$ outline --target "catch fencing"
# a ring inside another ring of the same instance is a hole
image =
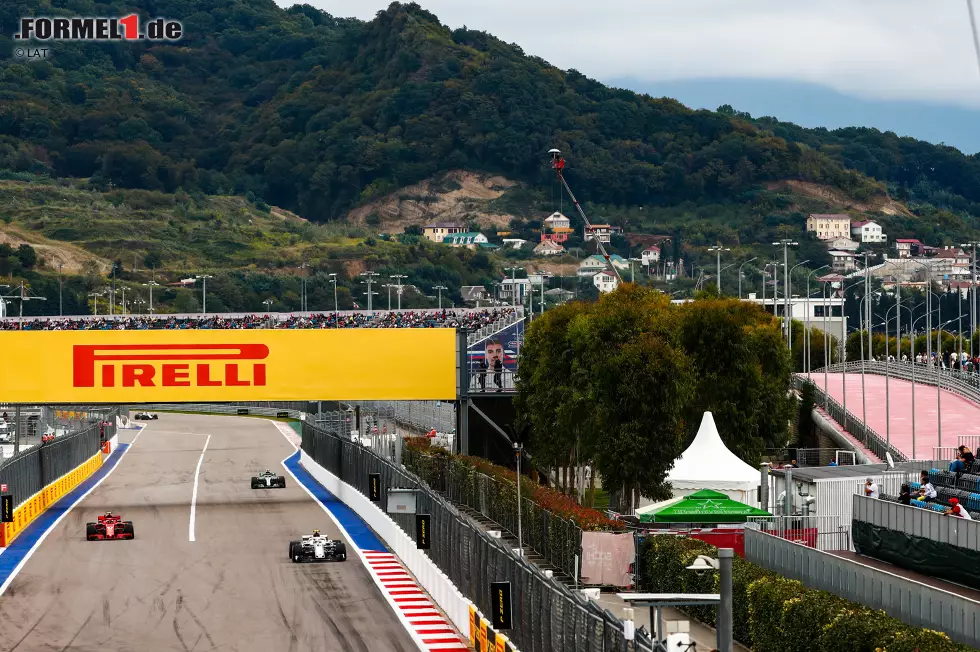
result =
[[[454,460],[445,457],[425,455],[414,451],[406,451],[403,456],[406,468],[415,473],[432,488],[446,496],[451,503],[466,505],[498,524],[512,534],[517,532],[516,489],[513,485],[488,476]],[[560,517],[522,496],[522,543],[537,552],[545,561],[570,577],[579,577],[579,558],[582,540],[582,530],[573,522]]]
[[[15,508],[39,492],[48,485],[74,469],[99,452],[102,441],[111,439],[115,434],[115,410],[101,410],[100,413],[110,417],[104,421],[92,423],[76,433],[58,438],[27,449],[0,463],[0,484],[8,485],[8,493],[13,494]]]
[[[131,412],[184,412],[247,416],[252,415],[284,418],[299,419],[303,413],[316,413],[318,402],[298,401],[284,401],[282,402],[257,402],[211,403],[201,404],[191,403],[169,404],[143,404],[131,406]]]
[[[450,401],[351,401],[344,404],[362,407],[362,412],[368,411],[382,417],[386,417],[407,428],[420,432],[427,432],[433,429],[443,433],[453,433],[456,429],[456,415],[454,403]]]
[[[653,642],[643,629],[635,633],[635,640],[627,641],[620,620],[585,596],[564,586],[471,523],[450,504],[418,477],[398,467],[372,451],[304,420],[302,438],[302,449],[320,465],[363,494],[368,495],[369,474],[380,473],[382,497],[389,488],[413,489],[417,491],[417,512],[430,515],[431,547],[428,551],[429,556],[463,594],[470,598],[483,613],[492,613],[491,582],[508,581],[512,583],[513,628],[505,634],[523,652],[549,652],[555,650],[575,650],[583,652],[616,652],[653,651]],[[404,514],[390,514],[396,523],[415,541],[415,517]]]
[[[798,580],[810,588],[827,591],[845,599],[860,603],[872,608],[884,610],[887,614],[914,627],[922,627],[944,632],[955,641],[975,647],[980,646],[980,603],[858,562],[802,545],[747,527],[745,531],[745,559],[789,578]]]

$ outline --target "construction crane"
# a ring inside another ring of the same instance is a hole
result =
[[[560,149],[551,149],[549,152],[553,157],[552,167],[555,171],[564,188],[570,197],[580,216],[584,222],[587,233],[591,233],[607,265],[617,279],[618,284],[624,281],[615,266],[612,263],[610,256],[603,245],[575,196],[569,186],[563,175],[563,170],[565,166],[565,161],[561,155]]]

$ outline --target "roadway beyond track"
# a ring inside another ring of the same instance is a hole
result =
[[[259,419],[162,414],[142,432],[113,473],[54,528],[0,598],[0,652],[28,652],[53,650],[138,652],[211,650],[251,652],[255,650],[365,652],[417,649],[348,542],[347,562],[297,565],[288,560],[288,541],[316,528],[336,539],[339,531],[324,511],[280,465],[294,449],[269,421]],[[135,541],[86,542],[84,525],[108,509],[134,522]],[[267,468],[286,476],[287,489],[250,490],[249,477]],[[208,434],[211,438],[201,464],[196,505],[195,542],[188,541],[194,475]],[[134,431],[119,431],[123,443],[134,436]]]

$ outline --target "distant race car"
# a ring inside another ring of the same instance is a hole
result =
[[[119,515],[113,515],[110,511],[105,514],[98,516],[98,522],[94,523],[88,523],[86,527],[86,537],[88,541],[113,539],[114,540],[130,540],[135,538],[133,523],[130,521],[123,521]]]
[[[139,420],[156,420],[159,418],[157,413],[147,412],[138,412],[134,415],[134,419]]]
[[[312,562],[346,561],[346,546],[342,541],[336,540],[332,541],[327,537],[320,534],[319,530],[314,530],[313,535],[304,535],[300,541],[290,541],[289,546],[289,557],[295,563]]]
[[[270,471],[268,469],[257,476],[251,477],[251,489],[262,488],[285,488],[285,478]]]

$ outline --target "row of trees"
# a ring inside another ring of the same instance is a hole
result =
[[[626,489],[626,496],[670,497],[665,475],[694,435],[704,411],[712,411],[727,446],[751,465],[759,461],[764,448],[785,445],[793,405],[789,397],[790,361],[776,321],[758,307],[738,300],[706,298],[681,306],[673,306],[664,294],[628,283],[594,303],[573,302],[547,312],[529,327],[521,353],[521,381],[518,399],[519,418],[533,429],[529,449],[542,466],[567,470],[588,463],[601,475],[605,489]]]

